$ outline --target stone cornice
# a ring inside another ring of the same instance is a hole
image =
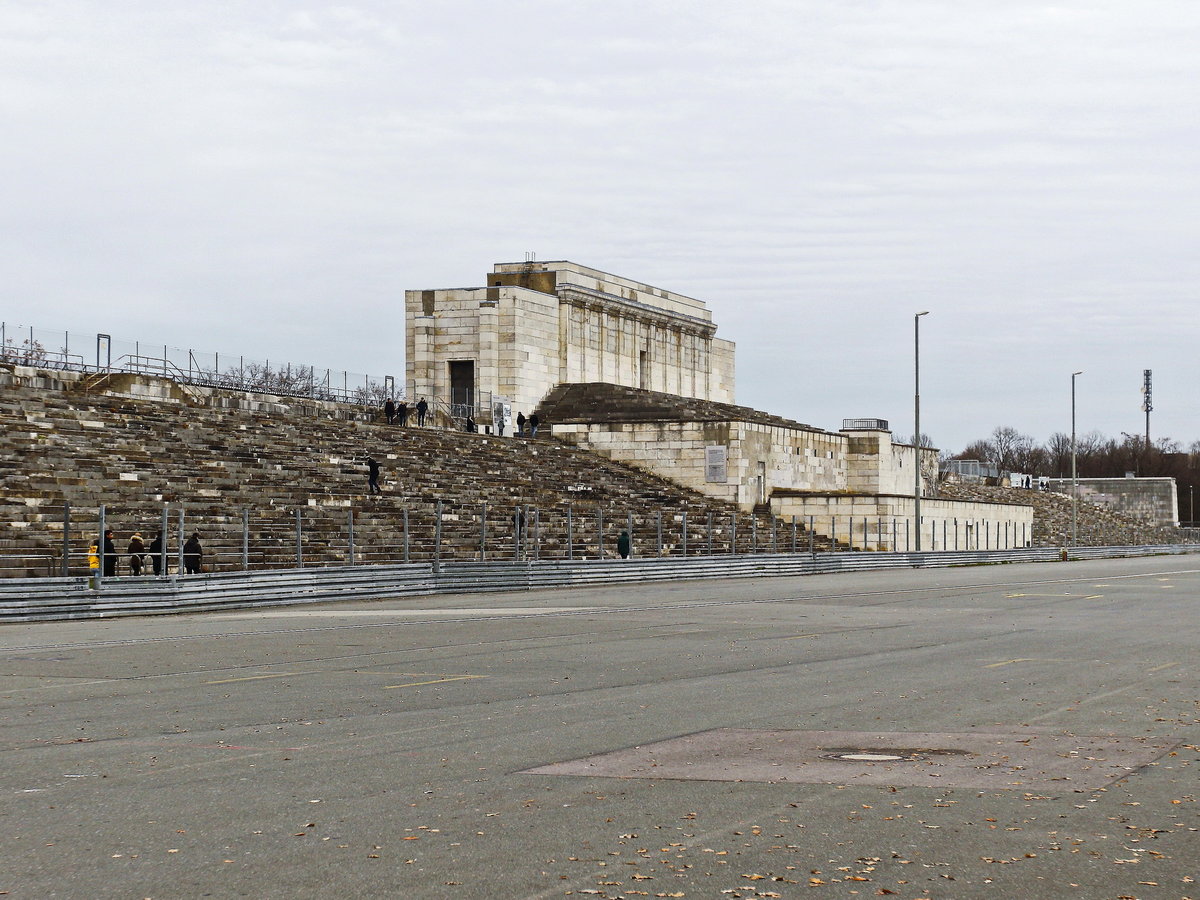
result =
[[[574,284],[560,284],[557,291],[560,303],[578,308],[608,313],[658,327],[695,335],[710,339],[716,335],[716,326],[706,320],[684,314],[671,312],[604,292]]]

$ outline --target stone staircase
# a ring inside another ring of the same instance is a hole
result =
[[[246,404],[218,396],[181,401],[168,385],[155,388],[156,398],[135,397],[128,384],[111,394],[98,382],[81,391],[45,372],[0,367],[0,575],[27,576],[57,574],[62,568],[64,506],[70,506],[69,569],[85,575],[87,547],[96,532],[101,503],[121,554],[135,530],[148,542],[160,527],[164,507],[169,510],[168,559],[174,560],[179,541],[179,509],[184,511],[183,533],[200,533],[208,570],[242,567],[243,510],[249,510],[248,562],[252,569],[296,565],[298,511],[303,565],[347,563],[353,523],[354,562],[425,561],[435,556],[435,510],[442,503],[440,556],[445,559],[478,559],[482,548],[489,558],[614,556],[617,536],[633,516],[634,555],[656,555],[661,537],[663,555],[682,554],[687,519],[687,553],[763,552],[771,547],[771,516],[755,516],[641,471],[599,458],[541,435],[535,440],[386,425],[381,418],[309,403]],[[383,494],[368,495],[365,456],[380,461]],[[791,523],[777,522],[774,529],[779,549],[790,549]],[[517,507],[527,508],[522,546],[517,550],[514,522]]]

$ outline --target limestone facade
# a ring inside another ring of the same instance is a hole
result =
[[[916,447],[893,442],[891,432],[877,428],[830,432],[782,420],[753,421],[751,409],[744,418],[738,416],[738,408],[728,408],[728,417],[677,421],[571,421],[554,423],[554,436],[607,457],[652,472],[697,491],[749,509],[770,502],[778,492],[846,493],[864,496],[914,494]],[[923,449],[922,496],[930,494],[936,471],[937,450]],[[712,448],[720,448],[724,464],[723,473],[709,466]]]
[[[793,517],[816,534],[857,549],[905,552],[916,548],[916,530],[913,495],[878,495],[828,494],[781,491],[772,496],[772,513],[786,520]],[[1031,546],[1033,537],[1033,508],[1027,505],[966,501],[923,497],[921,501],[921,548],[925,551],[984,550],[1009,549]]]
[[[496,264],[483,287],[406,291],[406,388],[410,402],[418,398],[474,407],[479,421],[489,421],[494,400],[505,399],[513,412],[530,413],[555,384],[597,381],[666,392],[680,396],[731,402],[734,394],[734,343],[718,338],[710,311],[702,301],[566,261]]]

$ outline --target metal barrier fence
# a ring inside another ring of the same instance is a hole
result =
[[[146,342],[115,339],[109,334],[83,335],[0,322],[0,361],[52,370],[75,371],[94,374],[123,372],[167,377],[178,383],[225,389],[263,392],[279,396],[299,397],[380,407],[388,397],[403,396],[403,385],[397,386],[392,376],[376,376],[283,361],[255,360],[242,355],[197,351]]]
[[[664,558],[748,554],[836,554],[848,551],[909,552],[914,548],[910,522],[902,519],[808,517],[765,521],[749,514],[692,513],[681,508],[632,507],[615,516],[602,506],[585,504],[546,508],[524,505],[424,503],[351,507],[348,500],[332,499],[329,504],[295,509],[242,509],[220,514],[175,505],[137,512],[67,506],[40,506],[22,523],[0,534],[0,577],[68,577],[92,574],[93,563],[102,578],[132,575],[130,538],[138,533],[145,549],[138,554],[145,571],[171,575],[186,571],[184,544],[193,533],[200,539],[202,571],[212,574],[290,568],[466,561],[603,559],[617,557],[620,533],[629,533],[632,557]],[[1024,549],[1033,543],[1027,528],[1003,521],[923,520],[926,537],[936,535],[927,551],[938,554]],[[1200,542],[1200,531],[1178,529],[1175,534],[1181,544]],[[1040,543],[1054,548],[1070,545],[1067,534]],[[114,554],[96,539],[111,528]],[[1146,545],[1127,538],[1105,542],[1105,546]],[[152,544],[161,535],[162,550]]]
[[[888,568],[916,568],[1195,553],[1200,552],[1200,544],[1093,548],[1071,551],[1047,548],[968,552],[886,553],[852,552],[820,554],[735,555],[667,558],[418,563],[396,566],[362,566],[159,577],[117,578],[98,581],[90,578],[14,579],[0,581],[0,623],[212,611],[382,597],[400,597],[450,593],[513,591],[555,587],[601,585],[683,579],[795,576]]]

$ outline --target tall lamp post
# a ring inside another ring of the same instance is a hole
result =
[[[1083,370],[1071,373],[1071,438],[1072,472],[1071,527],[1072,546],[1077,546],[1077,485],[1076,444],[1076,376],[1083,374]]]
[[[920,498],[921,500],[921,434],[920,417],[919,328],[920,318],[930,313],[922,310],[914,315],[914,425],[915,431],[914,438],[915,450],[914,487],[915,551],[920,552],[922,548]]]

